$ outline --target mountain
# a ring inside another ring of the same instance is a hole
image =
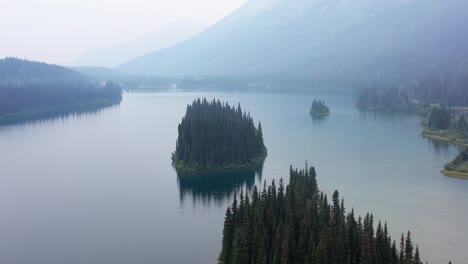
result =
[[[103,82],[111,80],[114,81],[118,81],[126,77],[126,75],[125,74],[110,68],[103,67],[81,66],[77,66],[75,67],[68,67],[72,70],[82,74],[96,79]]]
[[[142,56],[117,67],[120,71],[137,74],[176,75],[264,75],[293,74],[324,80],[358,78],[364,73],[369,76],[386,75],[390,76],[412,74],[436,63],[449,63],[453,60],[465,59],[468,54],[468,35],[464,26],[468,23],[468,1],[458,0],[324,0],[250,0],[242,7],[212,27],[180,44]]]
[[[55,116],[66,113],[84,111],[112,105],[121,102],[121,87],[110,82],[102,85],[92,78],[81,74],[77,72],[61,66],[13,58],[0,59],[0,125],[14,123],[14,122],[40,118],[47,116]]]
[[[113,67],[145,54],[159,50],[177,44],[202,31],[205,27],[197,22],[191,21],[179,21],[177,22],[171,23],[154,32],[136,39],[114,45],[108,47],[91,50],[84,53],[74,62],[74,66],[96,66]]]
[[[62,66],[14,58],[8,57],[0,60],[0,85],[13,85],[20,87],[24,84],[38,83],[63,82],[88,83],[90,80],[85,76],[77,72]]]

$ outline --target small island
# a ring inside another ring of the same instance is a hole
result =
[[[314,100],[310,109],[310,115],[315,118],[322,118],[327,116],[330,114],[330,110],[329,109],[325,104],[323,100],[319,100],[315,99]]]
[[[257,127],[255,127],[253,120],[249,113],[242,111],[240,104],[237,107],[231,106],[227,103],[214,99],[210,102],[205,99],[196,99],[192,104],[187,106],[186,113],[178,127],[178,138],[176,144],[176,149],[172,156],[173,164],[179,175],[192,174],[215,173],[231,172],[251,168],[262,164],[267,155],[267,150],[264,144],[262,128],[260,121]]]
[[[446,176],[461,178],[468,179],[468,148],[465,148],[460,152],[454,160],[446,164],[442,173]]]

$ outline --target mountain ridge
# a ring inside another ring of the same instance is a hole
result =
[[[113,67],[148,53],[160,50],[182,42],[202,31],[205,27],[205,26],[194,21],[177,21],[166,25],[157,30],[137,38],[123,42],[114,44],[104,48],[99,48],[86,51],[72,64],[75,66],[88,66],[109,67]]]
[[[465,57],[468,44],[468,37],[463,32],[463,25],[468,22],[468,4],[457,0],[440,1],[430,0],[396,0],[383,2],[374,0],[317,0],[313,1],[297,0],[266,1],[256,0],[247,3],[212,27],[182,43],[159,51],[142,56],[117,67],[121,71],[134,74],[165,75],[245,75],[291,73],[323,78],[339,78],[356,75],[358,68],[364,71],[373,70],[378,63],[387,63],[382,58],[390,58],[390,63],[403,64],[411,67],[411,71],[417,71],[419,60],[429,63],[448,57]],[[404,58],[408,62],[394,61],[398,58]],[[262,2],[270,5],[261,6]]]

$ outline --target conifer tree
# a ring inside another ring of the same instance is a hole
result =
[[[249,165],[254,165],[263,161],[267,153],[264,143],[261,122],[256,128],[249,113],[243,112],[239,104],[237,107],[232,107],[227,103],[222,103],[218,100],[214,99],[210,102],[205,99],[198,99],[193,101],[192,105],[187,105],[186,113],[178,127],[178,136],[176,144],[176,149],[172,156],[173,163],[178,172],[184,173],[213,171],[233,169]]]
[[[302,170],[290,169],[290,175],[289,184],[284,188],[282,179],[277,189],[274,180],[268,188],[265,183],[261,193],[254,187],[251,200],[247,194],[240,193],[239,200],[234,199],[232,206],[226,211],[225,224],[223,232],[222,248],[219,259],[219,263],[269,263],[278,264],[282,263],[359,264],[421,264],[418,246],[414,255],[410,232],[406,237],[402,234],[399,250],[388,234],[387,224],[383,224],[379,221],[374,232],[374,218],[372,214],[368,214],[363,218],[356,218],[353,209],[345,215],[344,201],[340,199],[337,191],[332,194],[332,204],[328,203],[326,194],[318,192],[315,177],[315,170],[307,167]]]

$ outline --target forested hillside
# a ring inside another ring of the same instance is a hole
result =
[[[103,85],[83,75],[64,67],[42,63],[12,58],[0,59],[0,116],[3,117],[7,114],[15,115],[27,110],[36,109],[60,107],[85,104],[92,104],[107,105],[120,102],[121,98],[121,90],[120,85],[110,82]]]
[[[468,2],[456,0],[390,0],[386,1],[340,0],[250,0],[241,8],[215,25],[181,44],[143,56],[122,65],[117,68],[128,73],[181,76],[186,75],[260,76],[269,75],[276,78],[287,77],[291,80],[303,79],[317,85],[349,84],[350,80],[362,79],[397,80],[414,78],[438,65],[451,65],[460,60],[467,60],[468,35],[463,33],[468,22]]]

